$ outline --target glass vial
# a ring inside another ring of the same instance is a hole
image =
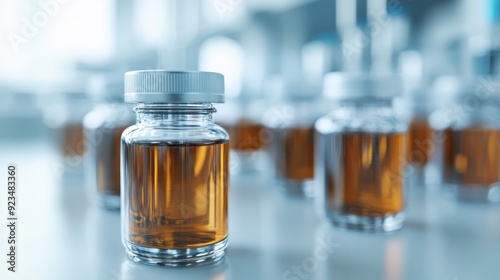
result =
[[[246,175],[254,176],[257,173],[263,173],[268,170],[266,165],[265,150],[267,144],[266,131],[264,126],[260,120],[266,104],[254,98],[240,96],[240,98],[217,107],[218,111],[218,115],[216,119],[216,123],[222,126],[228,132],[230,137],[231,161],[231,174]]]
[[[425,114],[417,114],[412,117],[409,126],[409,145],[408,149],[410,157],[409,156],[410,163],[422,167],[426,165],[430,162],[432,147],[428,143],[433,141],[433,130],[428,120],[428,116]]]
[[[315,139],[314,122],[327,111],[322,108],[321,102],[316,97],[313,90],[308,90],[288,89],[286,99],[268,109],[263,118],[268,132],[270,141],[269,146],[269,152],[275,168],[275,178],[279,186],[286,194],[294,196],[298,195],[303,196],[312,197],[314,193],[315,153]]]
[[[401,94],[401,88],[398,78],[390,75],[354,74],[331,73],[325,76],[324,89],[325,95],[340,102],[340,107],[318,120],[315,125],[318,139],[316,178],[321,188],[319,200],[322,211],[335,226],[366,231],[393,231],[402,227],[405,219],[404,208],[405,203],[404,180],[404,167],[406,160],[407,126],[397,118],[392,107],[392,98]]]
[[[409,108],[403,108],[410,113],[409,117],[408,140],[408,164],[411,165],[411,171],[408,175],[408,183],[410,187],[425,187],[427,188],[439,186],[441,178],[441,171],[439,161],[439,153],[438,149],[440,148],[437,132],[432,125],[431,119],[436,109],[436,103],[432,98],[432,90],[425,88],[412,90],[409,100]]]
[[[63,180],[73,183],[79,183],[83,175],[83,157],[86,149],[85,144],[83,122],[83,118],[92,108],[92,103],[89,99],[83,87],[79,82],[75,89],[70,88],[57,96],[57,101],[45,108],[44,113],[44,122],[49,130],[50,141],[53,145],[58,157],[58,162],[54,169]]]
[[[227,245],[227,221],[229,137],[225,130],[214,123],[212,115],[215,111],[211,103],[224,103],[224,78],[221,74],[206,72],[174,72],[158,70],[128,72],[125,76],[125,102],[138,103],[135,109],[137,116],[137,123],[125,130],[122,136],[121,180],[122,202],[122,235],[123,243],[131,260],[141,263],[170,266],[185,266],[220,260],[224,255],[224,250]]]
[[[496,83],[481,77],[476,85],[463,86],[458,97],[458,103],[455,108],[451,108],[446,115],[451,121],[448,127],[442,131],[443,145],[443,180],[445,192],[458,200],[466,201],[500,203],[500,119],[499,98],[500,88]]]
[[[93,97],[98,103],[91,112],[86,115],[83,121],[85,130],[86,162],[86,174],[89,187],[91,190],[91,197],[95,198],[103,208],[113,210],[119,210],[120,206],[120,150],[121,136],[124,130],[135,122],[135,115],[131,107],[127,104],[123,103],[123,77],[120,78],[111,76],[95,76],[89,83],[89,95]]]

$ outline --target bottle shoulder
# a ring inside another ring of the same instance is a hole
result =
[[[321,134],[339,133],[346,132],[388,133],[405,133],[408,129],[408,124],[400,118],[399,119],[393,110],[369,110],[365,111],[361,110],[351,110],[339,108],[321,117],[316,121],[315,126],[316,130]]]
[[[136,124],[129,127],[122,133],[122,141],[129,144],[140,143],[175,143],[177,144],[182,143],[186,144],[190,143],[199,144],[221,143],[229,141],[229,135],[223,128],[216,124],[205,127],[196,127],[179,129],[170,127],[159,127],[155,126],[151,127],[147,126],[141,126]]]

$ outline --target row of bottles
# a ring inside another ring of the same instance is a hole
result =
[[[441,180],[433,180],[448,193],[461,200],[499,202],[500,150],[498,87],[491,83],[486,87],[460,86],[453,105],[431,111],[414,110],[411,122],[404,121],[395,109],[394,99],[403,95],[402,81],[397,75],[335,72],[325,75],[321,97],[300,87],[284,87],[287,97],[263,110],[260,118],[244,116],[246,106],[240,105],[241,112],[236,119],[221,119],[219,127],[212,116],[216,109],[210,104],[224,101],[222,76],[216,73],[200,72],[174,72],[153,70],[128,72],[124,89],[122,79],[95,79],[90,90],[97,105],[82,119],[82,129],[70,137],[60,136],[66,145],[78,143],[67,139],[84,137],[87,180],[99,202],[107,209],[122,209],[123,238],[129,257],[138,262],[171,265],[187,265],[202,261],[220,259],[227,244],[227,209],[228,173],[233,171],[229,162],[229,147],[233,157],[239,160],[241,176],[248,171],[244,166],[250,164],[259,166],[261,156],[268,157],[267,164],[273,167],[276,185],[289,194],[316,197],[321,214],[335,226],[366,231],[394,231],[404,226],[407,189],[412,174],[421,177],[438,174]],[[74,121],[58,126],[61,133],[75,126]],[[122,102],[123,91],[127,102],[137,103],[134,109]],[[420,179],[420,186],[434,181]],[[436,172],[423,172],[428,166]],[[266,168],[253,168],[262,174]],[[64,153],[68,158],[77,155]]]
[[[393,97],[400,95],[403,91],[394,77],[392,82],[383,80],[390,78],[369,74],[337,74],[327,74],[323,91],[325,98],[299,87],[284,88],[286,98],[267,107],[260,117],[241,115],[215,119],[231,135],[232,160],[240,159],[240,168],[231,170],[245,172],[247,165],[255,164],[262,165],[262,154],[267,154],[272,161],[277,181],[286,192],[310,196],[314,195],[315,161],[315,140],[314,124],[319,117],[332,109],[338,114],[348,114],[347,107],[360,108],[363,113],[375,108],[367,124],[355,124],[362,126],[378,126],[377,121],[384,118],[384,109],[394,106],[390,98],[380,103],[378,98],[362,96],[361,92],[367,95],[374,91],[376,86],[381,86],[383,92],[398,91]],[[455,101],[444,108],[429,110],[428,101],[424,95],[420,100],[413,100],[414,108],[408,125],[409,137],[405,144],[408,159],[404,163],[412,167],[409,177],[418,177],[417,185],[434,185],[442,183],[463,200],[479,195],[481,200],[495,200],[495,183],[499,180],[497,146],[497,123],[494,117],[498,115],[496,89],[491,85],[484,85],[479,90],[491,90],[477,97],[477,88],[483,84],[479,83],[475,86],[464,86],[456,92]],[[119,168],[110,171],[104,168],[119,160],[117,144],[122,131],[136,120],[131,108],[122,102],[123,83],[120,77],[99,76],[91,80],[88,92],[97,105],[85,116],[90,107],[80,94],[68,94],[65,103],[50,107],[46,114],[46,122],[54,131],[57,145],[64,157],[82,157],[86,146],[90,147],[87,151],[88,157],[96,160],[95,168],[89,168],[88,177],[96,181],[100,194],[115,197],[115,203],[103,203],[112,209],[119,206]],[[456,185],[484,186],[485,193],[470,196]],[[351,88],[345,99],[334,97],[346,87]],[[236,111],[246,112],[245,105],[240,103]],[[474,104],[464,104],[459,101],[470,102]],[[431,165],[434,170],[426,170]]]
[[[432,102],[432,93],[438,96],[446,90],[438,81],[429,92],[418,95],[419,99],[413,100],[409,122],[394,110],[394,99],[402,96],[404,91],[399,76],[375,74],[329,73],[324,80],[323,99],[310,99],[305,103],[303,99],[295,97],[295,101],[272,107],[268,110],[272,114],[264,114],[261,129],[269,140],[267,144],[275,171],[276,183],[289,194],[317,195],[323,213],[337,226],[373,231],[391,231],[402,227],[405,215],[406,186],[439,188],[444,195],[463,201],[474,201],[494,203],[500,201],[499,179],[500,174],[499,103],[499,87],[489,78],[479,77],[476,83],[455,80],[453,96],[443,107],[435,106]],[[334,103],[328,116],[317,118],[323,113],[321,104],[326,102]],[[278,121],[272,118],[273,113],[279,115]],[[247,137],[258,137],[256,133]]]

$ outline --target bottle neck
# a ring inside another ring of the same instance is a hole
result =
[[[211,103],[160,103],[150,104],[140,103],[133,109],[137,114],[137,126],[144,127],[164,127],[180,129],[185,128],[191,128],[208,127],[214,124],[213,116],[212,115],[216,110]]]

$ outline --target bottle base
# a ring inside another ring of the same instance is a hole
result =
[[[225,248],[227,247],[228,239],[226,238],[214,244],[202,247],[189,249],[158,249],[140,246],[131,243],[127,241],[124,242],[129,259],[134,262],[148,265],[159,266],[179,267],[203,265],[211,264],[219,261],[225,256]]]
[[[310,198],[315,196],[314,189],[314,180],[312,179],[307,180],[289,179],[279,179],[280,188],[286,195],[294,197],[308,197]]]
[[[354,230],[369,232],[390,232],[395,231],[400,229],[404,226],[405,216],[404,212],[401,212],[394,215],[390,215],[374,217],[363,216],[351,214],[336,214],[330,215],[330,220],[334,226],[347,229]]]
[[[118,211],[120,210],[121,200],[119,195],[102,195],[99,197],[100,203],[100,204],[104,209],[114,211]]]
[[[449,184],[445,185],[444,189],[446,196],[450,197],[459,201],[481,203],[500,203],[500,183],[496,183],[488,186],[482,185],[467,185]]]

